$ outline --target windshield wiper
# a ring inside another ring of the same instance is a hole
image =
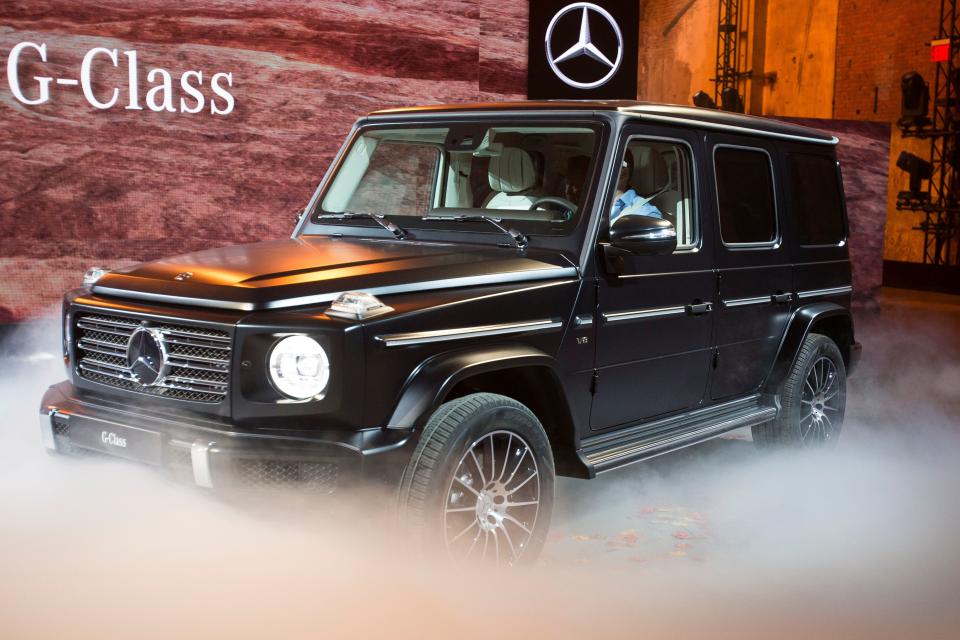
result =
[[[371,219],[378,223],[380,226],[389,231],[398,239],[403,239],[407,236],[407,232],[402,228],[392,222],[383,214],[378,214],[366,212],[342,212],[344,213],[326,214],[317,215],[317,219],[347,220],[364,218]]]
[[[444,221],[469,222],[484,221],[496,227],[497,229],[511,237],[517,248],[525,248],[529,243],[528,238],[520,232],[512,228],[505,227],[500,224],[503,218],[496,218],[485,215],[457,215],[453,216],[425,216],[420,219],[427,221],[443,220]]]

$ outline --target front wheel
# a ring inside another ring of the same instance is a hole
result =
[[[806,338],[780,391],[781,410],[776,420],[753,428],[754,441],[761,447],[777,447],[790,446],[806,448],[833,447],[837,442],[844,419],[846,398],[846,369],[839,349],[832,339],[824,335],[810,333]]]
[[[533,563],[545,542],[553,505],[554,467],[549,441],[538,419],[527,407],[505,396],[487,393],[478,393],[455,399],[441,406],[430,419],[402,479],[398,498],[401,522],[416,544],[430,552],[440,551],[454,561],[472,560],[506,566]]]

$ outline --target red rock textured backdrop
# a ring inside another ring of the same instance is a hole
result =
[[[16,98],[6,73],[0,95],[0,323],[29,319],[56,305],[63,291],[78,283],[86,267],[96,264],[114,266],[200,248],[286,236],[293,226],[293,212],[307,200],[356,116],[390,105],[522,98],[525,93],[527,3],[489,0],[359,0],[351,3],[316,0],[180,0],[4,0],[0,5],[0,54],[5,62],[19,42],[45,45],[46,63],[35,48],[21,50],[16,75],[24,98],[38,100],[46,77],[49,101],[31,107]],[[103,104],[119,89],[113,108],[97,109],[85,98],[80,81],[84,56],[97,46],[117,51],[117,66],[104,51],[91,56],[89,91]],[[179,84],[186,71],[201,71],[189,80],[204,99],[204,110],[190,114],[179,109],[195,109],[199,102]],[[160,113],[148,107],[148,92],[165,81],[157,68],[171,76],[169,111],[162,92],[151,96]],[[221,72],[219,87],[233,98],[234,107],[227,115],[211,113],[211,103],[222,112],[229,103],[212,89],[213,75]],[[129,51],[136,51],[136,109],[130,109]]]

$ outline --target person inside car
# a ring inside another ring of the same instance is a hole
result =
[[[647,197],[640,196],[635,189],[629,186],[629,181],[633,175],[634,163],[633,153],[628,149],[625,154],[621,167],[615,194],[615,200],[611,211],[610,220],[611,224],[622,215],[644,215],[662,219],[663,215],[657,207],[649,202],[661,192],[659,192]]]

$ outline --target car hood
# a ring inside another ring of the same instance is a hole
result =
[[[243,310],[282,308],[328,302],[344,291],[362,290],[379,295],[433,289],[566,277],[577,274],[575,268],[560,255],[550,252],[523,252],[501,247],[486,247],[407,241],[349,239],[320,236],[272,241],[205,250],[137,265],[108,273],[94,284],[93,293],[176,304]]]

